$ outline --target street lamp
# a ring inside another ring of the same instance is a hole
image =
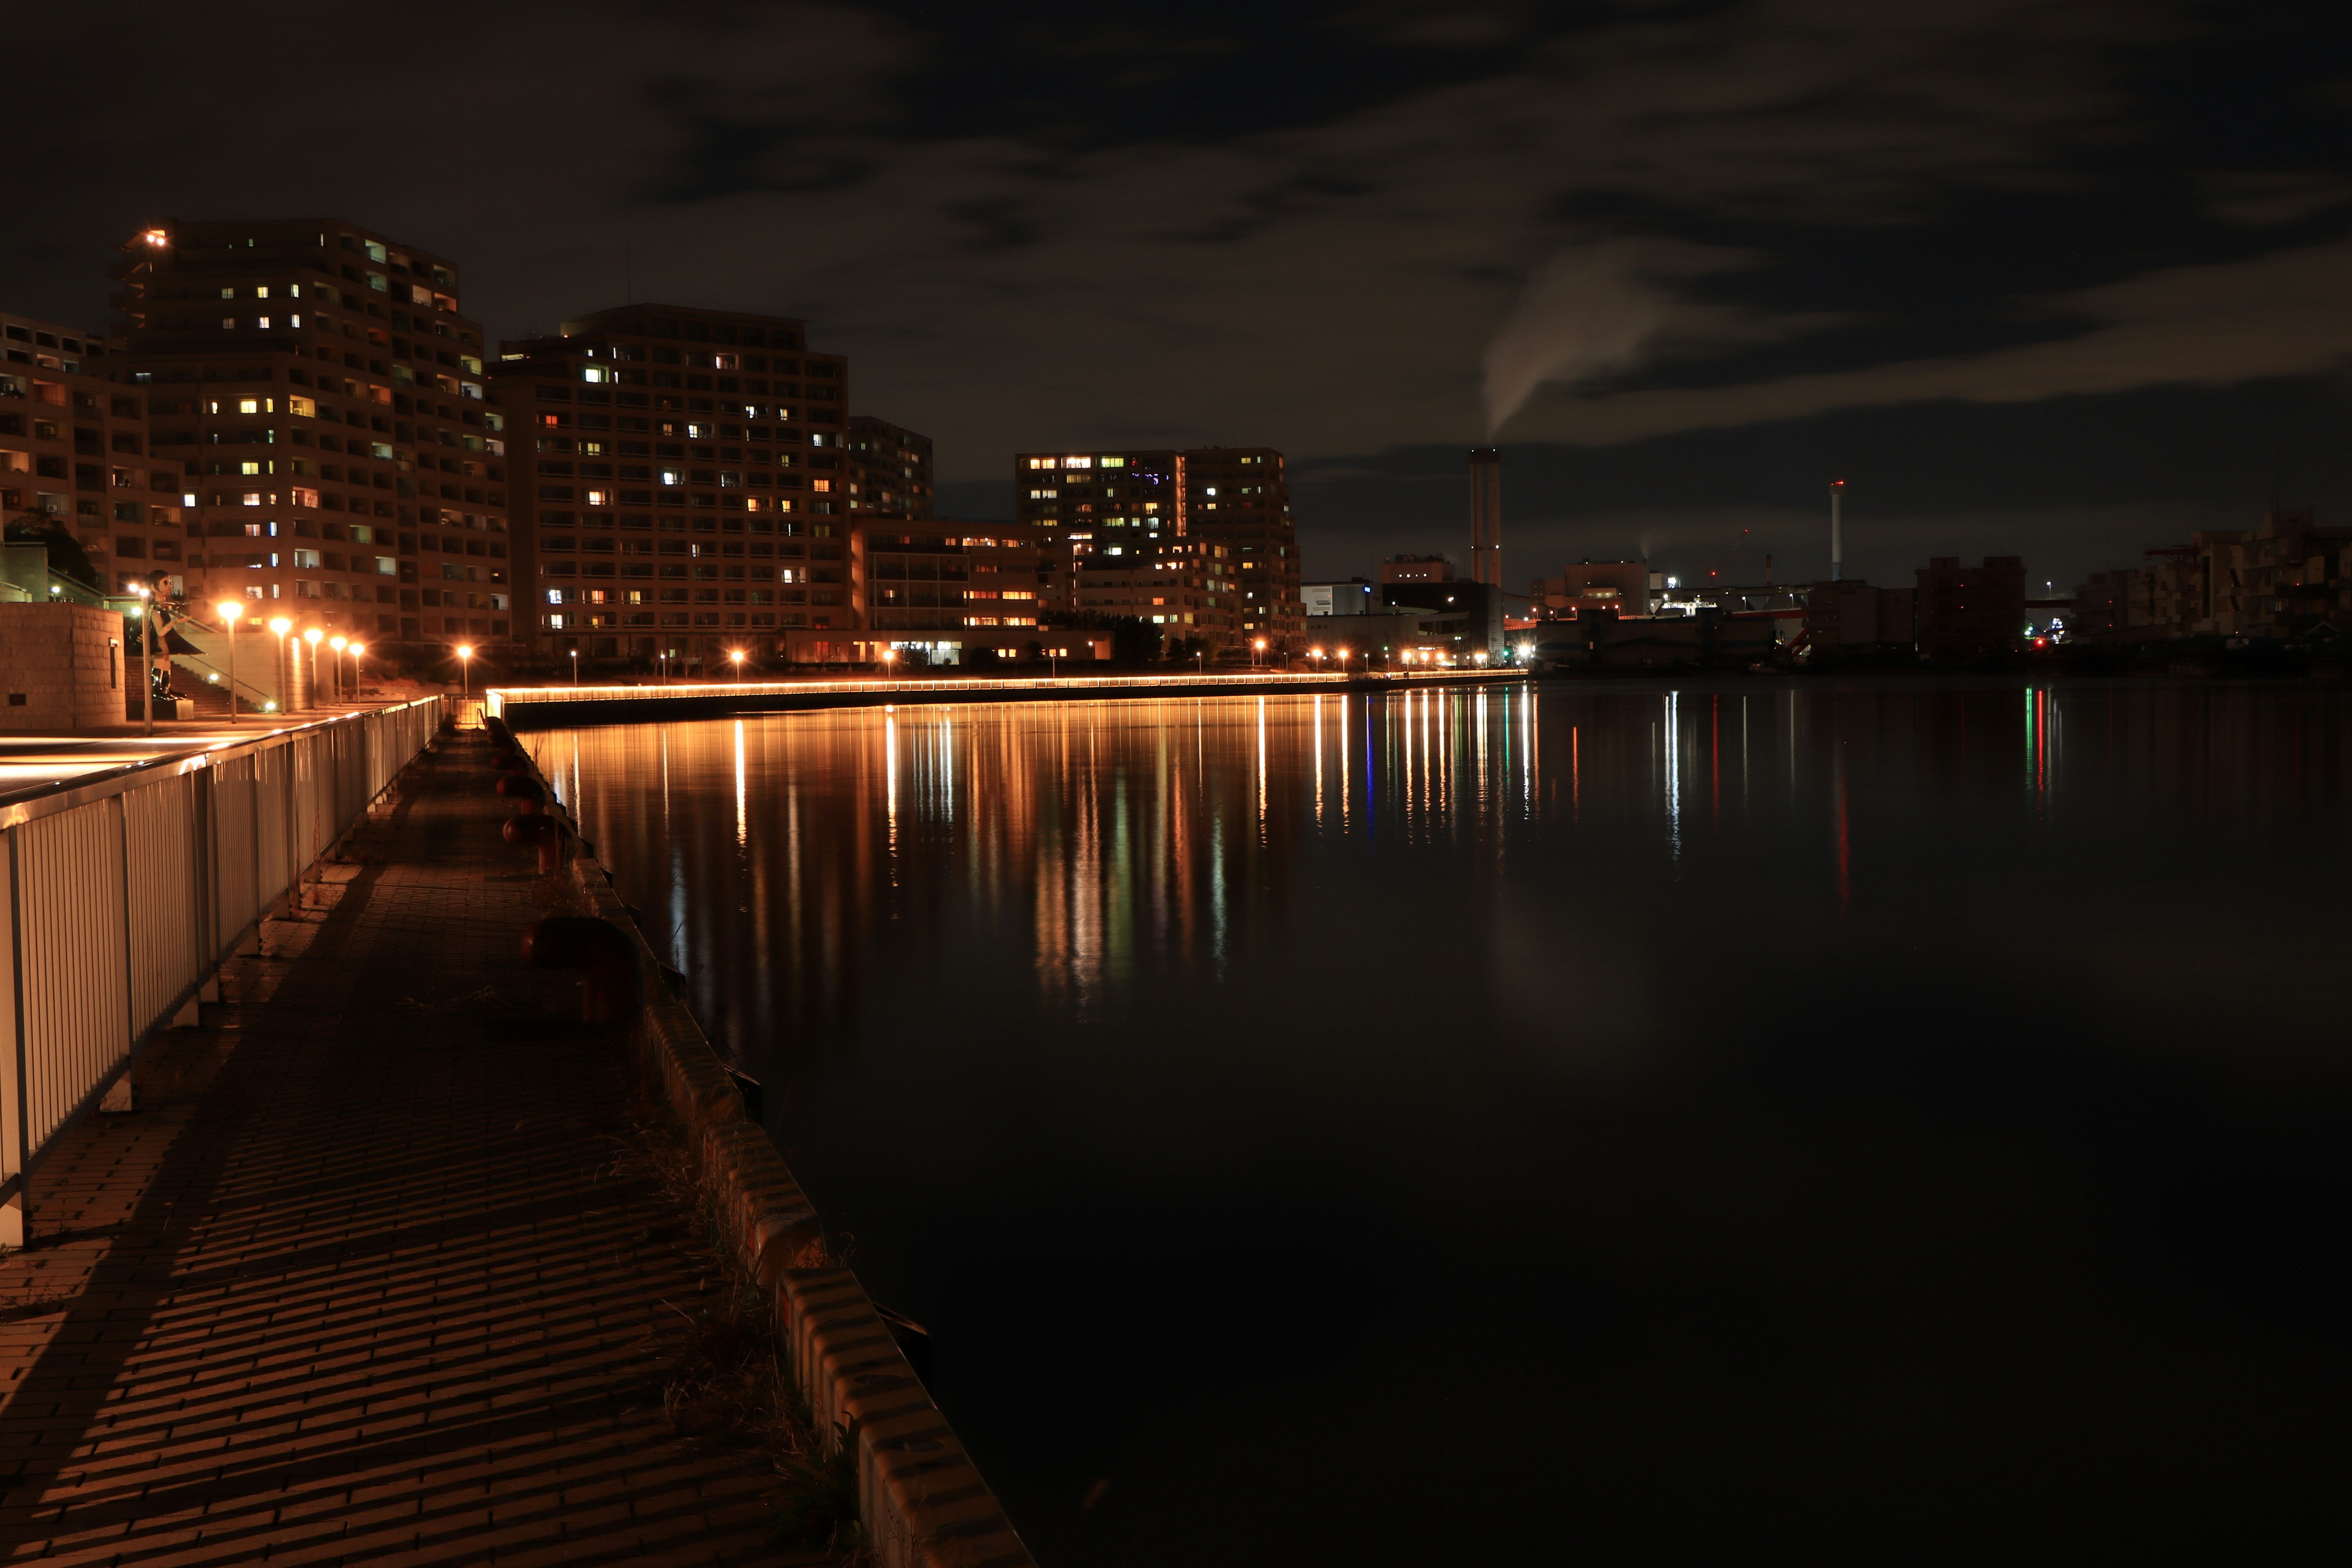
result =
[[[301,637],[308,644],[309,667],[308,671],[310,706],[316,708],[316,650],[323,636],[320,628],[314,626],[304,632]]]
[[[1262,663],[1262,657],[1267,646],[1266,640],[1262,637],[1255,640],[1253,645],[1254,654],[1253,663],[1255,668]]]
[[[242,613],[242,605],[236,600],[223,600],[215,605],[216,613],[222,616],[227,627],[229,649],[229,721],[233,724],[237,721],[236,705],[236,625]]]
[[[341,691],[341,675],[343,652],[349,645],[349,640],[344,636],[337,635],[327,639],[333,655],[332,664],[335,697],[338,703],[342,701]]]
[[[735,679],[740,682],[742,665],[745,656],[744,650],[738,648],[730,650],[730,658],[734,667]]]
[[[275,681],[278,689],[278,696],[273,706],[280,712],[291,710],[288,688],[289,684],[290,667],[284,640],[292,625],[290,619],[282,616],[271,618],[268,625],[278,639]]]
[[[352,664],[354,701],[358,699],[361,690],[362,677],[361,662],[365,647],[364,642],[353,641],[348,646]]]
[[[140,623],[140,645],[142,671],[142,735],[152,736],[153,667],[151,636],[152,617],[149,613],[152,590],[143,585],[134,589],[142,603],[131,613]]]
[[[461,662],[461,701],[470,698],[470,659],[474,651],[470,644],[458,646],[457,651]]]
[[[572,663],[572,684],[576,689],[579,683],[578,673],[578,666],[579,649],[575,647],[568,650]]]

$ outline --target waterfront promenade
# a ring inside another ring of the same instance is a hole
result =
[[[168,1030],[138,1063],[134,1111],[85,1118],[32,1174],[31,1248],[0,1258],[1,1541],[14,1556],[119,1563],[759,1563],[803,1560],[762,1549],[776,1476],[761,1457],[689,1443],[665,1415],[665,1393],[698,1293],[719,1284],[683,1214],[630,1154],[632,1102],[618,1034],[580,1026],[575,980],[523,967],[520,933],[564,896],[501,841],[487,751],[459,741],[411,767],[398,805],[362,827],[314,909],[264,925],[264,954],[238,961],[196,1027]]]

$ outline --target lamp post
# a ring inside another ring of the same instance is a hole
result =
[[[289,710],[289,690],[291,669],[285,644],[286,636],[291,628],[290,619],[284,616],[272,617],[268,625],[278,639],[278,650],[276,667],[276,682],[278,687],[278,698],[273,705],[280,713]]]
[[[1253,642],[1253,668],[1261,668],[1263,656],[1267,645],[1266,640],[1261,637]]]
[[[132,613],[139,623],[139,640],[142,670],[142,735],[152,736],[153,668],[150,633],[152,619],[151,590],[142,585],[135,590],[142,604]]]
[[[353,676],[353,700],[357,700],[360,693],[362,677],[361,663],[364,651],[364,642],[353,641],[348,647],[352,658]]]
[[[316,708],[316,652],[323,636],[321,629],[314,626],[302,634],[303,640],[308,643],[308,670],[310,702],[310,708]]]
[[[335,699],[339,705],[343,700],[341,692],[341,674],[343,650],[349,646],[347,637],[338,635],[328,639],[328,644],[333,655],[332,662]]]
[[[474,651],[470,644],[459,645],[457,651],[461,662],[461,701],[470,699],[470,659]]]
[[[575,647],[569,650],[572,666],[572,684],[576,689],[579,683],[578,671],[579,649]]]
[[[742,666],[745,656],[744,650],[737,648],[730,651],[730,658],[734,668],[734,675],[737,681],[740,681]]]
[[[223,600],[215,605],[216,613],[221,616],[227,627],[229,650],[229,721],[234,725],[237,721],[236,704],[236,625],[242,613],[242,605],[235,600]]]

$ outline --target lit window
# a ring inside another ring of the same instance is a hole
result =
[[[248,507],[257,507],[262,504],[262,495],[258,492],[243,492],[240,497],[240,504]]]
[[[1074,457],[1065,459],[1065,468],[1076,469],[1091,468],[1094,459],[1090,457]]]
[[[233,287],[222,287],[219,291],[219,298],[226,300],[231,300],[235,298],[235,290]]]
[[[289,396],[289,414],[304,417],[316,417],[316,404],[311,398],[299,395]]]
[[[607,382],[610,378],[610,374],[606,367],[599,365],[591,365],[583,368],[583,378],[584,382],[600,384]]]
[[[298,314],[289,316],[289,328],[293,330],[299,330],[301,326],[301,317]]]
[[[681,486],[685,483],[684,470],[674,468],[662,468],[659,474],[660,483],[665,486],[675,487]]]
[[[243,414],[253,414],[261,412],[261,399],[247,397],[237,399],[236,412]]]
[[[294,566],[299,569],[318,569],[321,563],[318,551],[306,549],[298,549],[292,552]]]
[[[1029,493],[1031,499],[1054,499],[1057,497],[1059,490],[1051,489],[1032,489]]]
[[[610,503],[611,492],[602,489],[588,489],[585,494],[586,505],[605,505]]]
[[[264,330],[269,329],[271,322],[271,318],[265,316],[256,318],[256,325],[257,329]]]
[[[812,489],[820,492],[828,492],[833,489],[831,480],[819,479],[812,481]]]
[[[1123,468],[1126,464],[1126,459],[1122,457],[1104,457],[1099,459],[1099,466],[1106,468]]]
[[[375,558],[375,570],[378,574],[391,576],[398,574],[396,558],[379,556]]]
[[[1213,497],[1218,494],[1218,490],[1216,487],[1206,487],[1204,492],[1206,495]]]
[[[289,285],[286,291],[289,298],[299,298],[301,291],[300,284]]]
[[[236,319],[233,317],[224,317],[221,321],[221,326],[223,330],[234,330],[236,325]]]

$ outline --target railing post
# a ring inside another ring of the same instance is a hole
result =
[[[11,827],[5,833],[5,897],[0,899],[0,919],[5,919],[5,975],[8,987],[6,1016],[11,1033],[10,1048],[0,1063],[0,1174],[6,1178],[5,1195],[0,1195],[0,1247],[22,1248],[28,1241],[26,1151],[28,1141],[26,1074],[24,984],[17,868],[18,829]]]

